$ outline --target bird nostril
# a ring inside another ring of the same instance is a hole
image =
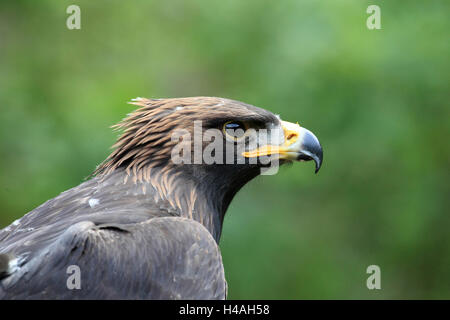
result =
[[[295,133],[292,133],[288,135],[287,140],[291,140],[293,138],[297,136]]]

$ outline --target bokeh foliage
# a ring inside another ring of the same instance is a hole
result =
[[[297,164],[284,168],[275,176],[257,178],[238,194],[226,216],[221,246],[231,298],[297,299],[308,298],[450,298],[449,171],[449,18],[450,1],[313,0],[269,1],[254,0],[134,1],[43,1],[3,1],[0,5],[0,227],[5,226],[46,200],[79,183],[106,157],[117,135],[108,128],[134,109],[125,103],[138,95],[151,98],[206,95],[228,97],[266,108],[315,132],[324,146],[324,166],[318,175],[313,175],[313,163]],[[366,287],[366,267],[372,264],[380,265],[382,273],[382,290],[369,291]],[[77,3],[81,8],[81,30],[67,30],[66,25],[66,6]],[[381,6],[382,30],[368,30],[366,8],[370,3]]]

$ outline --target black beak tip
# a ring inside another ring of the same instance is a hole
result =
[[[321,167],[323,162],[323,150],[317,138],[311,133],[305,135],[303,143],[303,155],[306,155],[309,159],[310,160],[314,160],[315,164],[315,173],[317,174]]]
[[[307,131],[304,136],[303,139],[300,153],[297,158],[298,161],[308,161],[313,160],[316,166],[315,173],[319,172],[320,168],[322,167],[323,159],[323,151],[319,141],[314,134],[309,131]]]
[[[323,152],[320,146],[313,152],[308,151],[304,150],[298,157],[297,160],[302,161],[309,161],[313,160],[315,163],[315,173],[317,174],[320,169],[322,165],[323,156]]]
[[[315,163],[315,174],[317,174],[320,169],[322,165],[323,156],[323,152],[321,148],[319,153],[314,155],[313,159]]]
[[[317,174],[321,167],[321,161],[319,161],[315,159],[315,174]]]

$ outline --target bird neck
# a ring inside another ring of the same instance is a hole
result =
[[[218,243],[220,239],[224,217],[230,203],[239,189],[258,174],[257,170],[238,170],[235,165],[232,169],[225,166],[218,168],[192,165],[188,168],[166,167],[153,167],[148,174],[137,175],[125,170],[119,171],[125,183],[135,190],[140,196],[144,195],[148,200],[157,204],[159,208],[168,212],[169,214],[195,220],[204,226]]]
[[[228,166],[224,165],[220,166],[209,165],[211,166],[193,165],[188,169],[182,167],[182,173],[175,178],[175,183],[181,188],[175,188],[173,192],[168,197],[172,199],[188,199],[187,205],[179,207],[180,215],[197,221],[207,228],[218,244],[221,235],[224,218],[229,205],[236,194],[245,184],[259,174],[259,168],[255,167],[253,170],[246,166],[239,167],[238,165]]]

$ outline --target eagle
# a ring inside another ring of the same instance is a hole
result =
[[[152,99],[136,98],[129,102],[139,107],[114,126],[120,133],[111,153],[83,183],[47,201],[0,231],[0,299],[226,299],[227,287],[219,244],[225,213],[235,194],[250,180],[287,162],[314,160],[316,173],[321,166],[323,157],[322,148],[315,134],[297,124],[284,121],[276,114],[242,102],[216,97],[191,97],[187,98]]]

